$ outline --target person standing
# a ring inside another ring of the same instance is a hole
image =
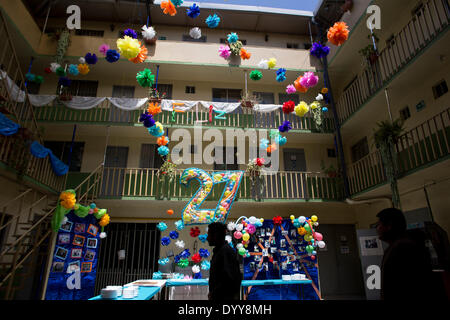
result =
[[[226,224],[215,222],[208,226],[208,233],[207,240],[210,246],[214,247],[213,252],[210,269],[209,286],[209,290],[208,299],[213,301],[230,300],[239,300],[240,294],[240,289],[242,278],[242,274],[240,271],[240,267],[237,252],[232,248],[231,248],[225,239],[226,233]]]

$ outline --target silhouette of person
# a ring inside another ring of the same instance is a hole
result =
[[[242,274],[240,270],[239,262],[237,254],[235,250],[231,248],[225,239],[226,233],[226,224],[215,222],[208,226],[208,233],[207,240],[210,246],[214,246],[210,269],[209,286],[209,292],[208,296],[209,300],[217,301],[222,300],[239,300],[240,291],[240,287],[242,279]]]
[[[388,208],[381,211],[377,214],[378,219],[377,228],[379,239],[389,244],[388,248],[385,250],[381,267],[381,300],[404,300],[433,299],[435,295],[432,272],[431,259],[428,251],[425,245],[425,239],[421,237],[420,232],[407,232],[406,227],[406,220],[401,210],[394,208]]]

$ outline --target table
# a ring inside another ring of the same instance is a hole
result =
[[[161,295],[164,300],[169,300],[169,291],[171,287],[192,286],[208,286],[209,284],[209,280],[207,279],[194,279],[190,280],[182,279],[167,279]]]
[[[310,280],[292,280],[272,279],[268,279],[266,280],[243,280],[241,283],[241,293],[240,300],[244,300],[243,299],[245,295],[245,288],[252,286],[273,285],[284,285],[301,284],[299,285],[309,284],[313,282]],[[302,286],[300,286],[301,291],[301,295],[303,298],[303,293]]]
[[[127,299],[122,296],[118,297],[114,299],[104,299],[99,295],[95,297],[88,299],[91,300],[105,300],[103,301],[110,300],[115,300],[113,301],[120,300],[126,301],[143,300],[151,300],[154,296],[160,292],[161,287],[139,287],[139,291],[138,296],[133,298]]]

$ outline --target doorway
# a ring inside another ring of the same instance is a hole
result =
[[[128,153],[129,149],[128,147],[112,146],[108,146],[106,150],[105,162],[104,167],[104,172],[102,184],[102,196],[121,196],[122,194],[125,177],[125,172],[127,167]]]

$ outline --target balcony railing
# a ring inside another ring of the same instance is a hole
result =
[[[330,133],[334,132],[334,123],[332,118],[328,117],[324,117],[321,131],[316,125],[312,117],[305,117],[301,118],[293,114],[287,115],[280,110],[264,113],[260,112],[256,112],[249,108],[239,108],[232,113],[225,114],[225,120],[215,119],[213,114],[212,123],[208,122],[209,116],[209,112],[202,110],[195,111],[195,108],[183,113],[175,113],[173,116],[171,111],[164,111],[156,116],[155,118],[165,126],[172,126],[191,127],[199,122],[203,122],[201,125],[228,128],[242,128],[277,129],[286,119],[291,122],[293,130]],[[93,124],[134,125],[139,124],[139,118],[146,108],[145,106],[137,110],[128,111],[117,108],[108,101],[110,100],[106,100],[97,107],[89,110],[77,110],[71,109],[63,105],[58,105],[39,107],[35,109],[36,117],[39,122],[53,122],[74,123]]]
[[[421,8],[408,23],[394,38],[385,49],[380,52],[378,58],[372,62],[361,72],[350,86],[346,88],[341,96],[337,101],[337,108],[340,122],[343,123],[357,111],[376,93],[397,74],[402,70],[416,57],[428,48],[435,39],[446,31],[449,23],[450,14],[447,0],[431,0],[423,4]]]
[[[254,188],[249,176],[244,176],[239,190],[238,199],[246,201],[260,200],[264,201],[269,200],[273,201],[284,200],[323,200],[336,201],[342,199],[342,185],[337,178],[331,178],[322,173],[302,172],[284,172],[263,176],[264,182],[261,195],[259,191],[259,183]],[[191,198],[199,187],[198,183],[192,182],[188,187],[182,186],[179,182],[183,170],[177,170],[175,177],[171,182],[161,179],[157,175],[158,169],[146,168],[104,168],[103,177],[99,198],[119,198],[126,197],[140,199],[158,199],[187,200]],[[226,183],[215,185],[207,201],[219,201]]]
[[[396,144],[397,158],[400,177],[407,175],[420,168],[445,159],[450,155],[450,107],[435,116],[403,134]],[[348,171],[348,176],[351,194],[358,193],[387,181],[384,170],[380,153],[377,151],[370,154],[349,166]]]

